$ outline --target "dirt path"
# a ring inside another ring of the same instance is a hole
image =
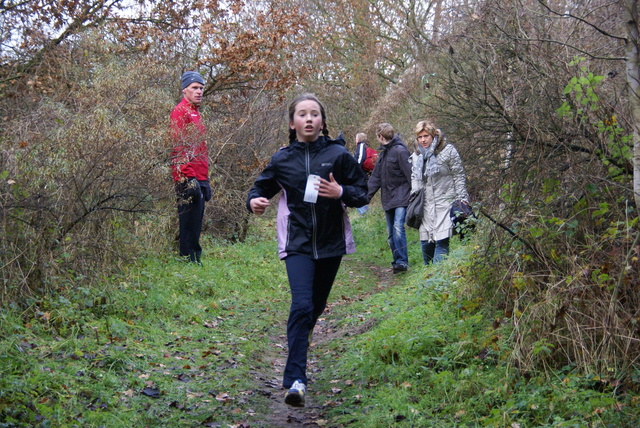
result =
[[[269,359],[273,368],[272,373],[257,374],[256,380],[262,382],[262,386],[256,391],[270,399],[267,414],[262,415],[261,420],[254,426],[261,427],[298,427],[323,426],[322,418],[323,410],[323,398],[314,393],[314,374],[321,370],[315,357],[320,351],[317,340],[325,335],[323,325],[326,321],[319,321],[314,332],[314,341],[309,351],[308,372],[310,381],[304,408],[296,408],[289,406],[284,403],[285,390],[281,387],[282,375],[287,356],[286,341],[286,334],[275,339],[277,352]]]
[[[314,330],[313,341],[309,350],[308,371],[309,383],[304,408],[294,408],[285,404],[284,399],[285,390],[281,387],[282,375],[287,356],[286,333],[274,338],[274,344],[273,353],[265,358],[270,362],[273,369],[270,373],[255,373],[255,378],[261,385],[257,387],[256,392],[268,398],[269,406],[267,413],[259,416],[251,423],[250,428],[305,427],[329,426],[323,416],[327,405],[336,399],[332,396],[323,395],[314,388],[315,378],[314,374],[324,369],[319,363],[317,357],[329,351],[329,343],[336,338],[362,334],[373,326],[374,322],[366,322],[362,325],[339,329],[335,328],[339,320],[334,317],[332,309],[339,305],[349,305],[350,301],[339,300],[334,298],[329,298],[329,304]],[[382,269],[378,266],[371,266],[378,278],[376,287],[372,287],[370,291],[358,297],[364,297],[394,284],[395,279],[390,269]],[[285,331],[286,327],[283,322],[281,331]]]

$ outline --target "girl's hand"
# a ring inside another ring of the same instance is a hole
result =
[[[317,194],[320,196],[329,198],[334,199],[339,199],[342,195],[343,191],[342,186],[339,185],[335,180],[331,172],[329,176],[329,182],[321,177],[319,183],[316,187],[319,193]]]
[[[253,213],[257,215],[262,215],[270,204],[269,200],[267,198],[261,197],[257,197],[259,198],[254,198],[250,200],[250,206]]]

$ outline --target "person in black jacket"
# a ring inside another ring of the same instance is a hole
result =
[[[368,203],[365,174],[347,149],[341,134],[335,141],[328,137],[324,107],[313,94],[302,94],[292,101],[289,108],[289,146],[283,148],[273,155],[270,162],[256,180],[247,197],[247,207],[251,212],[262,215],[270,204],[269,200],[282,191],[278,207],[277,222],[279,257],[285,261],[291,293],[291,302],[287,331],[289,353],[283,377],[283,387],[288,389],[285,395],[285,403],[299,407],[303,406],[307,382],[306,370],[308,349],[313,329],[319,317],[323,312],[343,255],[355,252],[355,246],[346,207],[360,207]]]
[[[378,190],[381,190],[381,198],[382,206],[385,212],[388,232],[388,240],[393,258],[392,266],[394,274],[407,271],[408,267],[408,253],[405,226],[405,217],[411,191],[411,177],[412,167],[409,159],[410,153],[398,134],[395,134],[393,127],[387,123],[380,123],[377,128],[377,138],[381,146],[379,156],[375,167],[368,182],[368,198],[372,198]]]

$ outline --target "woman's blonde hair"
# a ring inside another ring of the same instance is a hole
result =
[[[438,133],[438,130],[433,123],[430,122],[425,120],[426,121],[420,121],[416,126],[414,131],[416,136],[424,131],[425,131],[434,138]]]

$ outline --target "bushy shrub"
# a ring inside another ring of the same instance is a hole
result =
[[[172,102],[171,86],[173,71],[138,57],[125,60],[98,45],[96,40],[88,37],[73,47],[56,51],[38,76],[18,81],[3,88],[5,95],[1,108],[7,120],[2,131],[2,147],[0,199],[2,244],[0,262],[3,266],[2,301],[21,295],[46,292],[84,278],[95,278],[113,271],[124,260],[129,261],[145,249],[143,215],[164,216],[157,203],[167,199],[166,130],[167,114]]]

